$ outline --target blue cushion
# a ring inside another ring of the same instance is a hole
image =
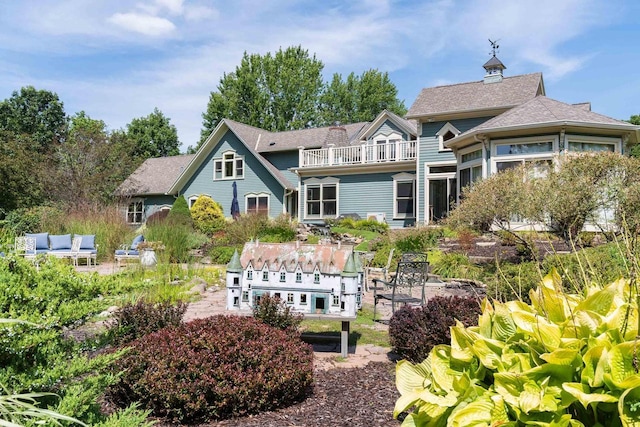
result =
[[[49,240],[48,242],[49,233],[44,232],[46,233],[26,233],[25,236],[28,237],[32,237],[36,239],[36,249],[39,250],[48,250],[49,248]]]
[[[116,250],[115,253],[115,255],[139,255],[139,252],[136,250]]]
[[[71,234],[66,234],[64,235],[49,235],[49,239],[51,247],[51,250],[71,250],[72,245]]]
[[[132,243],[131,248],[133,250],[137,249],[137,247],[139,243],[144,242],[144,237],[143,235],[139,235],[135,237]]]
[[[80,248],[82,250],[95,250],[95,235],[77,235],[74,237],[78,237],[82,238]]]

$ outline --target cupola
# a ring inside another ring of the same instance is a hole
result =
[[[484,83],[487,84],[501,82],[503,78],[503,71],[506,67],[496,56],[497,50],[499,46],[496,41],[489,40],[492,46],[492,57],[482,66],[486,71],[484,78]]]

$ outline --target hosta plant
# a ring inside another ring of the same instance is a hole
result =
[[[588,426],[640,426],[640,338],[638,334],[638,316],[637,291],[630,281],[622,279],[603,287],[595,285],[586,286],[582,294],[570,294],[560,291],[560,277],[553,271],[536,289],[530,292],[531,305],[517,300],[505,303],[484,301],[478,326],[466,327],[459,323],[451,331],[451,344],[435,346],[425,360],[417,365],[407,361],[399,362],[396,369],[396,383],[401,396],[396,402],[394,417],[410,410],[402,426],[534,426],[543,427]]]

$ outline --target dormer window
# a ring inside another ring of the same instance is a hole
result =
[[[439,142],[439,151],[452,151],[449,148],[445,148],[444,143],[449,140],[454,138],[461,133],[455,126],[448,122],[435,134],[438,138]]]

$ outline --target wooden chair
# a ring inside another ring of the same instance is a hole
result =
[[[389,281],[378,279],[373,279],[374,285],[372,289],[374,293],[374,320],[376,315],[376,308],[379,300],[387,300],[391,302],[392,309],[392,313],[395,313],[395,307],[397,303],[406,304],[424,305],[425,301],[425,285],[428,279],[428,265],[426,254],[404,253],[401,257],[394,277]],[[420,296],[414,296],[419,293]],[[381,291],[384,293],[377,293]]]

